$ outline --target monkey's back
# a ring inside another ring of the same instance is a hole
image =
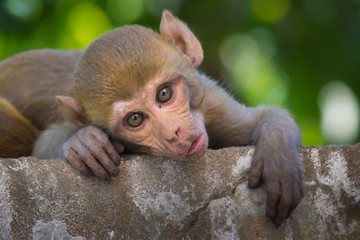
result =
[[[0,63],[0,96],[4,97],[10,102],[27,118],[40,130],[45,129],[48,125],[57,121],[61,116],[55,97],[57,95],[73,95],[73,87],[72,75],[76,64],[83,51],[67,51],[49,50],[45,49],[43,50],[32,50],[19,53],[5,60]]]

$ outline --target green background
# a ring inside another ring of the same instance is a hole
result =
[[[106,31],[125,24],[140,24],[158,30],[162,9],[168,9],[188,24],[203,45],[205,59],[200,69],[217,80],[229,90],[236,98],[250,106],[265,104],[285,107],[291,112],[302,129],[304,145],[343,144],[359,142],[360,48],[360,0],[304,0],[300,1],[282,0],[148,0],[106,0],[102,1],[66,0],[0,0],[0,60],[20,51],[37,48],[74,49],[84,49],[93,40]]]

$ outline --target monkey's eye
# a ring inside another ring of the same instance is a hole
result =
[[[133,113],[129,116],[127,117],[126,121],[128,126],[132,127],[133,128],[139,127],[143,122],[144,120],[144,115],[141,113],[140,113],[136,112],[138,113]]]
[[[164,86],[166,87],[161,88],[157,93],[156,97],[158,102],[162,103],[166,103],[167,102],[171,99],[172,95],[172,91],[170,87],[168,86]]]

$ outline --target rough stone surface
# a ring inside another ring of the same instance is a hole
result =
[[[71,240],[90,239],[275,239],[360,239],[360,144],[350,146],[338,146],[306,147],[299,150],[304,163],[306,188],[305,197],[289,219],[278,228],[274,227],[269,219],[265,217],[265,204],[266,196],[263,188],[252,190],[247,188],[247,177],[253,152],[253,147],[231,148],[208,151],[203,158],[195,162],[178,162],[170,159],[145,156],[125,156],[120,166],[120,176],[108,182],[82,177],[63,160],[39,160],[35,158],[0,159],[0,239],[67,239]]]

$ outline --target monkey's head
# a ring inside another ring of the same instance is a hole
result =
[[[76,93],[76,100],[71,97],[58,96],[65,117],[80,127],[92,124],[100,127],[110,134],[112,138],[120,141],[128,152],[145,153],[160,156],[166,156],[181,160],[193,159],[202,156],[208,147],[208,138],[204,124],[204,118],[202,112],[202,100],[204,96],[199,87],[199,81],[196,77],[196,68],[202,63],[203,55],[200,43],[185,24],[172,16],[170,12],[164,11],[162,17],[160,28],[161,35],[150,29],[139,26],[125,26],[106,33],[94,41],[83,54],[75,69],[74,77]]]

